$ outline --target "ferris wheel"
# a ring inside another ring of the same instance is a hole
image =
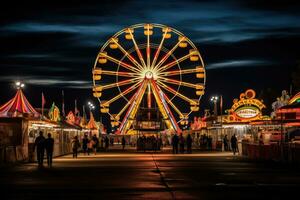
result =
[[[177,132],[181,132],[179,124],[183,125],[188,123],[188,117],[191,113],[199,110],[199,103],[205,89],[205,79],[206,77],[204,65],[201,55],[192,41],[176,29],[160,24],[137,24],[124,29],[118,32],[109,39],[102,47],[97,56],[92,73],[93,75],[93,96],[99,99],[101,113],[107,113],[110,117],[112,126],[118,127],[120,132],[124,134],[131,128],[142,102],[146,99],[148,108],[157,106],[165,123],[167,128]]]

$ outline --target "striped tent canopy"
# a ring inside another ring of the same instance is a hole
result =
[[[0,117],[20,117],[25,115],[33,117],[39,117],[40,115],[32,106],[27,99],[23,93],[21,89],[18,89],[16,94],[15,97],[10,100],[6,103],[0,107]]]
[[[86,127],[87,128],[93,130],[99,129],[98,128],[98,127],[93,115],[91,111],[90,113],[90,119]]]

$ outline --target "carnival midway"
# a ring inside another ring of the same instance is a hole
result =
[[[75,104],[73,111],[65,112],[64,101],[59,108],[54,101],[52,106],[45,108],[45,101],[51,102],[51,97],[41,96],[42,101],[41,105],[32,105],[26,97],[26,90],[22,90],[26,82],[16,82],[16,93],[14,97],[1,97],[0,116],[0,163],[21,161],[32,162],[36,161],[34,150],[34,142],[41,131],[45,134],[50,133],[54,140],[54,157],[72,153],[72,142],[76,137],[81,142],[86,136],[89,140],[96,136],[98,142],[94,153],[108,151],[111,146],[123,145],[136,151],[160,151],[174,147],[174,137],[191,142],[190,152],[195,151],[232,151],[233,148],[230,141],[233,137],[237,139],[237,148],[238,154],[256,160],[271,160],[293,162],[300,162],[300,93],[291,93],[281,87],[282,95],[274,98],[274,103],[266,105],[263,99],[258,98],[255,90],[246,87],[233,99],[223,99],[222,94],[210,98],[214,105],[214,110],[200,110],[201,98],[209,88],[205,87],[206,78],[206,72],[204,62],[200,53],[191,40],[182,33],[171,27],[159,24],[137,24],[121,30],[107,40],[98,53],[94,65],[91,69],[93,83],[91,92],[99,104],[99,110],[92,110],[96,106],[89,102],[89,113]],[[101,116],[110,118],[110,124],[103,124],[95,119],[93,112],[99,112]],[[228,108],[223,108],[223,101],[232,101],[232,106]],[[273,113],[263,114],[266,107],[272,107]],[[106,131],[108,126],[112,127],[110,132]],[[83,151],[81,144],[78,152]]]

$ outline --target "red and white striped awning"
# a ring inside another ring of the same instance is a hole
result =
[[[10,100],[6,103],[0,107],[0,117],[16,117],[23,116],[23,114],[27,114],[28,116],[39,117],[40,115],[32,106],[27,99],[23,93],[21,89],[18,89],[16,95]]]

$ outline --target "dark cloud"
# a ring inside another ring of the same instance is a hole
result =
[[[166,24],[177,29],[187,35],[196,45],[203,55],[204,61],[207,65],[208,74],[207,79],[207,96],[216,93],[227,93],[229,99],[241,92],[247,87],[253,87],[258,90],[276,85],[278,91],[288,88],[290,81],[289,75],[299,59],[300,33],[299,1],[238,1],[234,0],[224,1],[195,1],[191,0],[179,1],[172,0],[160,1],[156,0],[148,1],[131,0],[127,1],[102,1],[94,2],[88,1],[71,1],[73,3],[58,1],[28,2],[10,2],[0,8],[0,65],[1,73],[0,85],[4,87],[17,78],[26,81],[33,89],[29,95],[34,96],[43,88],[52,92],[61,88],[78,91],[77,96],[84,94],[91,98],[91,69],[99,49],[104,42],[115,33],[123,28],[133,24],[149,22]],[[5,95],[5,90],[0,90],[1,96]],[[222,80],[222,88],[220,83],[214,80]],[[281,86],[277,80],[283,80]],[[207,102],[206,96],[203,103]],[[271,77],[269,80],[265,76]],[[256,77],[254,82],[252,77]]]

